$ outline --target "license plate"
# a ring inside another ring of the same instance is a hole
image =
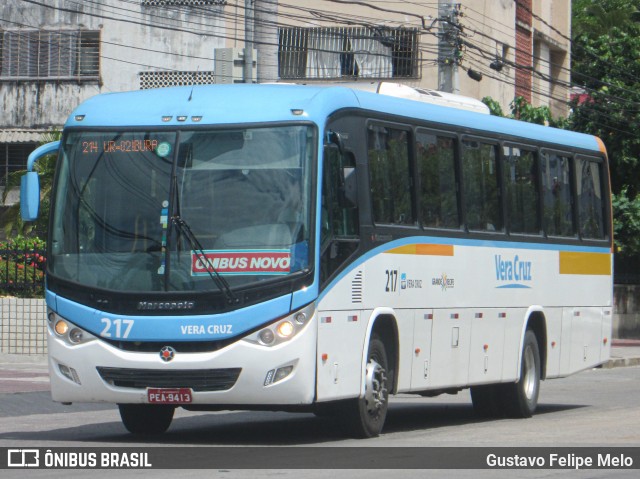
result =
[[[147,391],[148,402],[152,404],[188,404],[192,402],[192,391],[188,388],[173,388],[169,389],[165,388],[148,388]]]

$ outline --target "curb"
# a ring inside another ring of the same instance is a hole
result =
[[[602,365],[602,368],[607,369],[622,367],[627,367],[636,366],[640,365],[640,357],[630,357],[628,358],[612,358],[608,361]]]

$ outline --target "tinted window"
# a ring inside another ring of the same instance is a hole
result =
[[[539,234],[541,230],[539,210],[538,171],[538,166],[535,152],[515,147],[504,147],[504,162],[503,166],[504,188],[506,196],[506,210],[510,232],[517,233]]]
[[[411,225],[416,224],[412,209],[408,137],[408,131],[380,126],[370,126],[368,130],[368,152],[373,219],[376,223],[389,224]]]
[[[602,176],[602,163],[597,161],[586,159],[577,159],[576,165],[577,201],[578,199],[580,233],[583,238],[600,239],[605,238],[603,198]]]
[[[421,184],[420,196],[421,220],[422,224],[427,227],[455,228],[459,227],[455,165],[455,143],[453,138],[441,136],[423,130],[418,132],[416,140],[418,168]]]
[[[466,224],[470,230],[489,231],[497,231],[502,230],[502,217],[499,198],[496,146],[478,141],[468,141],[462,141],[462,165],[464,200],[466,215]]]
[[[542,173],[544,220],[544,225],[547,235],[554,236],[573,236],[575,231],[573,224],[570,160],[568,157],[553,153],[546,153],[541,155],[542,165]]]

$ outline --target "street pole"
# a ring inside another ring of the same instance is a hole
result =
[[[438,89],[444,92],[460,94],[458,68],[458,40],[459,36],[458,19],[458,12],[455,5],[445,0],[439,0],[438,13],[439,23],[440,29],[438,47]]]
[[[253,40],[254,18],[253,6],[254,0],[245,0],[245,36],[244,59],[243,79],[245,83],[253,83]]]
[[[278,0],[255,0],[254,13],[255,23],[254,32],[254,40],[256,44],[257,51],[259,52],[257,60],[257,79],[258,83],[277,81],[279,77],[278,66]]]

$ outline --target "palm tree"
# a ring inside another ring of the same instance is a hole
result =
[[[50,206],[50,196],[57,158],[57,155],[53,154],[41,158],[34,166],[35,171],[37,171],[40,179],[40,196],[41,200],[39,218],[35,222],[29,223],[23,222],[20,213],[20,201],[8,208],[4,215],[0,219],[0,226],[3,228],[6,235],[19,234],[26,236],[30,234],[34,234],[42,239],[46,239]],[[22,175],[26,173],[26,169],[10,173],[7,178],[7,183],[2,195],[2,202],[4,203],[11,189],[20,187],[20,182]],[[39,146],[50,142],[59,140],[61,137],[61,131],[51,130],[43,135]]]

